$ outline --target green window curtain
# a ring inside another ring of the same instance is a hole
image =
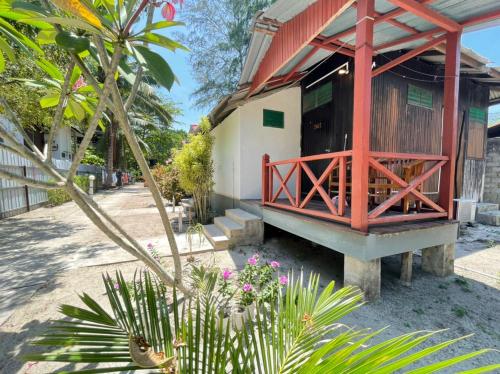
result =
[[[303,95],[303,113],[306,113],[310,111],[328,103],[332,101],[332,83],[331,81]]]
[[[431,91],[409,84],[408,87],[408,93],[407,104],[422,107],[428,109],[433,109],[433,96]]]
[[[263,112],[263,126],[266,127],[280,128],[284,128],[284,113],[285,112],[272,110],[264,109]]]
[[[486,125],[487,121],[487,114],[486,110],[480,108],[474,107],[470,107],[469,112],[469,119],[471,122],[475,122]]]

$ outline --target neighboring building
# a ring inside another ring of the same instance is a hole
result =
[[[248,54],[238,90],[220,102],[210,114],[215,142],[213,155],[215,170],[214,205],[219,212],[231,207],[240,207],[261,216],[265,222],[345,254],[345,283],[357,284],[372,298],[379,294],[381,256],[405,253],[403,278],[408,278],[408,263],[411,274],[411,250],[423,249],[423,268],[438,275],[453,273],[453,259],[457,225],[453,218],[454,190],[457,197],[479,200],[483,186],[488,108],[499,96],[500,69],[488,67],[486,60],[468,49],[460,49],[459,32],[492,25],[500,19],[500,4],[497,0],[436,2],[429,6],[398,1],[403,9],[382,0],[339,1],[317,0],[280,0],[256,16]]]
[[[483,202],[488,203],[500,204],[500,123],[488,128],[488,136],[486,156],[486,167],[483,197]]]
[[[192,124],[191,123],[190,128],[188,132],[190,134],[196,134],[198,132],[199,126],[198,124]]]

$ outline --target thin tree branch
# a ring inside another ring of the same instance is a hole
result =
[[[98,123],[106,106],[106,102],[110,92],[112,83],[114,80],[114,76],[118,66],[122,53],[122,46],[116,44],[110,67],[107,72],[103,90],[96,108],[87,130],[75,156],[74,157],[68,173],[67,179],[72,181],[77,171],[79,165],[84,156],[85,152],[93,137],[98,125]]]
[[[5,99],[0,97],[0,107],[4,108],[7,115],[15,126],[16,128],[22,136],[25,142],[40,158],[44,160],[45,158],[44,154],[35,145],[26,133],[20,122],[15,114],[11,109]]]
[[[135,158],[148,185],[160,215],[167,237],[174,260],[175,274],[175,280],[177,285],[182,285],[182,266],[180,261],[180,257],[172,227],[157,185],[152,175],[148,165],[141,150],[134,132],[130,125],[126,110],[125,112],[123,101],[115,80],[113,81],[112,88],[112,94],[114,105],[114,113],[118,120],[124,134]],[[102,49],[98,48],[98,52],[101,56],[101,59],[106,58]]]
[[[143,69],[142,65],[139,65],[136,75],[136,78],[132,87],[130,94],[125,103],[125,109],[127,113],[132,106],[135,99],[142,80],[143,74]],[[148,12],[147,17],[145,28],[151,25],[153,18],[154,14],[155,6],[154,4],[150,4],[148,8]],[[144,42],[144,46],[148,47],[146,46],[150,43]]]
[[[69,87],[73,70],[75,66],[75,62],[71,61],[69,64],[61,91],[58,105],[56,109],[52,126],[49,132],[47,144],[46,161],[48,163],[52,163],[52,144],[55,137],[57,131],[60,127],[62,123],[64,116],[64,112],[68,102],[69,98]]]
[[[0,178],[9,180],[25,185],[36,188],[45,189],[56,189],[64,187],[64,183],[61,182],[57,183],[53,182],[39,181],[12,173],[3,169],[0,169]]]

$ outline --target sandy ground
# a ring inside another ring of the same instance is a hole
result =
[[[18,358],[23,354],[35,350],[28,342],[44,331],[54,318],[59,318],[58,305],[62,303],[80,305],[77,294],[85,291],[102,303],[106,300],[100,274],[120,269],[129,279],[140,264],[136,262],[112,263],[118,260],[127,261],[127,254],[109,243],[90,227],[70,203],[62,207],[40,210],[0,223],[2,242],[0,249],[0,297],[11,301],[21,299],[10,307],[8,315],[0,325],[0,373],[47,373],[56,370],[71,370],[96,367],[92,365],[72,365],[52,363],[23,363]],[[402,286],[399,281],[399,257],[387,257],[382,260],[382,299],[366,305],[341,321],[354,327],[378,329],[389,326],[379,338],[386,338],[417,330],[433,330],[448,329],[435,338],[432,342],[472,334],[473,336],[456,344],[433,358],[443,359],[486,347],[500,349],[500,229],[480,225],[464,229],[458,242],[455,275],[445,278],[436,278],[420,271],[420,254],[415,255],[412,288]],[[230,251],[217,252],[215,261],[219,267],[241,268],[248,257],[257,252],[266,259],[278,259],[285,270],[321,273],[322,286],[333,280],[341,287],[343,257],[332,251],[277,230],[267,229],[265,244],[258,247],[238,247]],[[148,241],[155,239],[161,244],[161,228],[155,214],[150,209],[151,199],[143,189],[132,188],[118,194],[104,195],[98,198],[141,240]],[[459,367],[463,369],[500,362],[500,353],[489,353]],[[212,262],[212,253],[200,253],[195,256],[198,262]],[[127,221],[135,209],[142,214],[138,219]],[[62,219],[67,220],[68,226],[59,228]],[[165,257],[165,265],[170,266],[171,258]],[[178,235],[178,241],[185,240],[183,235]],[[34,274],[34,280],[29,279],[30,272]]]

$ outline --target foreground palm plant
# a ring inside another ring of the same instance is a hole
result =
[[[381,332],[351,329],[338,321],[362,305],[362,296],[356,288],[348,287],[335,292],[333,282],[319,292],[319,276],[311,275],[307,284],[302,276],[292,281],[283,296],[279,296],[275,305],[259,304],[254,320],[249,320],[244,330],[231,330],[229,320],[218,314],[210,298],[203,297],[180,300],[175,290],[170,294],[147,272],[135,272],[132,296],[122,275],[118,272],[114,281],[108,274],[103,277],[111,313],[86,294],[79,296],[88,309],[65,305],[61,306],[61,311],[67,318],[56,322],[48,333],[34,343],[39,346],[57,347],[53,352],[27,355],[24,359],[32,361],[55,361],[77,363],[107,363],[106,368],[80,371],[86,373],[138,371],[164,373],[291,373],[392,373],[410,367],[418,367],[408,371],[412,373],[430,373],[447,368],[488,351],[482,350],[425,366],[421,366],[429,356],[460,340],[456,339],[421,348],[435,333],[431,332],[414,332],[372,345],[369,341]],[[482,373],[500,368],[499,364],[484,368],[467,371],[463,373]]]

